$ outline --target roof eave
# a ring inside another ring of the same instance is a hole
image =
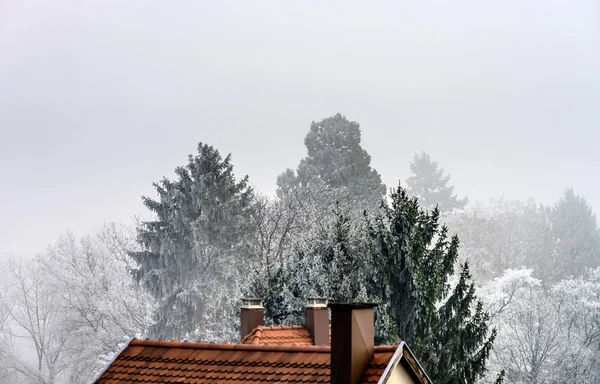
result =
[[[125,349],[129,347],[129,345],[134,338],[129,338],[129,340],[121,347],[119,351],[115,352],[115,353],[112,358],[94,377],[89,383],[89,384],[93,384],[97,382],[102,376],[111,366],[121,354]]]

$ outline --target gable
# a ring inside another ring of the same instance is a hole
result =
[[[408,383],[423,384],[431,384],[431,381],[414,356],[404,341],[400,343],[393,356],[389,362],[385,370],[382,374],[378,382],[380,384],[404,384]]]
[[[386,381],[386,384],[411,384],[415,382],[413,378],[405,367],[401,364],[398,364],[392,372],[389,377]]]

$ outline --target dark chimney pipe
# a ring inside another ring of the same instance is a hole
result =
[[[331,309],[332,316],[331,323],[331,384],[358,384],[374,355],[374,307],[378,304],[372,303],[332,303],[327,306]]]
[[[264,325],[264,315],[263,298],[242,298],[242,306],[240,307],[240,311],[241,339],[251,333],[256,327]]]
[[[327,298],[313,297],[307,299],[306,312],[306,327],[310,335],[314,345],[319,346],[325,346],[329,345],[329,318],[327,304]]]

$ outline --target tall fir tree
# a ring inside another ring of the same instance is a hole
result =
[[[232,305],[229,301],[238,297],[237,288],[242,281],[241,275],[244,265],[253,259],[251,240],[253,233],[253,190],[248,185],[248,177],[236,182],[230,155],[223,159],[217,150],[211,146],[199,143],[197,156],[189,156],[187,165],[175,169],[177,179],[173,181],[166,178],[153,185],[158,195],[157,199],[143,197],[144,204],[156,216],[155,220],[144,222],[138,230],[138,239],[144,251],[130,253],[140,266],[136,273],[136,277],[158,301],[157,322],[151,332],[154,337],[181,339],[188,337],[209,339],[215,336],[215,328],[224,318],[218,319],[226,308]],[[232,318],[232,324],[238,323]]]
[[[468,202],[468,198],[458,198],[453,191],[454,187],[447,184],[450,180],[450,175],[444,175],[444,170],[440,167],[436,161],[433,161],[428,153],[423,152],[414,156],[410,166],[413,175],[407,179],[407,188],[410,195],[418,198],[421,207],[431,210],[437,206],[441,213],[445,213],[464,208]]]
[[[488,313],[484,310],[482,302],[476,298],[475,287],[470,274],[468,263],[461,265],[459,281],[440,308],[436,310],[431,318],[431,323],[427,322],[420,326],[431,327],[432,332],[417,332],[415,344],[415,350],[426,366],[431,377],[435,377],[435,383],[452,384],[475,383],[487,373],[486,366],[497,334],[495,329],[490,331],[490,321]],[[501,382],[504,375],[502,371],[496,382]]]
[[[379,267],[380,280],[385,282],[380,289],[398,336],[410,344],[433,381],[441,383],[474,383],[486,373],[486,365],[495,337],[495,330],[489,330],[489,318],[475,294],[475,290],[467,263],[462,266],[458,283],[452,290],[449,283],[458,257],[459,241],[457,236],[448,237],[448,227],[439,225],[439,210],[425,211],[420,208],[417,198],[410,198],[406,190],[399,187],[392,192],[390,205],[384,204],[384,212],[377,217],[371,229],[371,235],[374,240],[375,266]]]
[[[550,211],[550,218],[554,243],[556,250],[553,255],[551,275],[546,277],[550,280],[555,281],[572,276],[581,276],[589,268],[594,268],[600,266],[600,231],[597,225],[596,217],[586,199],[581,195],[576,194],[572,188],[567,188],[563,195]]]
[[[436,208],[431,212],[425,212],[420,209],[417,199],[408,197],[406,190],[400,187],[392,192],[390,205],[384,203],[383,212],[377,216],[370,230],[374,243],[373,247],[375,266],[379,268],[380,280],[386,283],[380,286],[382,299],[390,302],[390,316],[396,320],[397,334],[411,345],[415,342],[418,333],[423,333],[431,325],[437,303],[443,298],[449,277],[453,272],[457,257],[458,241],[456,237],[449,240],[446,227],[438,228],[439,213]],[[417,317],[421,320],[421,324],[416,322]],[[407,312],[413,315],[406,316]]]

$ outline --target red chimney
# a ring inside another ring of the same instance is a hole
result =
[[[240,313],[241,329],[240,331],[242,339],[250,333],[254,329],[259,326],[264,325],[264,315],[263,298],[242,298],[242,305],[240,308]]]
[[[307,299],[306,312],[306,326],[312,339],[314,345],[319,346],[325,346],[329,345],[329,312],[327,306],[327,298],[313,297]]]
[[[374,355],[374,307],[378,304],[372,303],[332,303],[327,306],[331,309],[332,317],[331,324],[331,384],[358,384]]]

